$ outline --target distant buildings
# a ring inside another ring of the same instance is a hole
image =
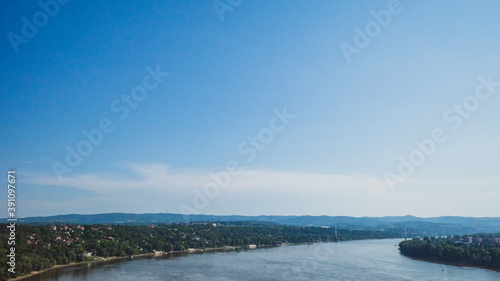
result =
[[[493,243],[493,244],[500,243],[500,238],[496,237],[490,238],[486,238],[486,240],[481,237],[477,236],[471,236],[467,235],[467,236],[461,238],[457,238],[455,239],[455,243],[472,244],[482,244],[486,242]]]

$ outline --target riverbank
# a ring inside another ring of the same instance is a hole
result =
[[[146,254],[133,255],[133,259],[134,258],[157,257],[166,256],[177,254],[181,254],[198,253],[205,252],[220,251],[242,249],[250,249],[272,247],[281,246],[279,245],[270,245],[264,246],[258,246],[254,248],[247,246],[227,246],[210,248],[200,249],[196,249],[192,248],[180,251],[160,252],[145,253]],[[92,263],[98,264],[107,262],[111,261],[128,260],[133,260],[128,256],[114,256],[110,257],[97,257],[93,260],[84,261],[80,262],[67,264],[63,265],[55,265],[51,267],[38,271],[33,271],[29,274],[10,279],[7,280],[11,281],[16,281],[21,280],[37,275],[41,274],[48,271],[57,269],[62,268],[75,266]]]
[[[16,281],[21,280],[55,269],[68,267],[82,265],[82,264],[97,263],[101,263],[116,260],[124,259],[128,259],[129,257],[114,256],[112,257],[98,257],[94,260],[85,261],[73,263],[71,263],[63,265],[55,265],[51,267],[38,271],[33,271],[29,274],[17,277],[12,279],[7,279],[10,281]],[[154,256],[154,253],[145,253],[147,254],[136,255],[139,256],[143,257],[150,256]]]
[[[500,268],[494,267],[490,267],[465,263],[457,262],[451,262],[441,261],[433,259],[419,258],[403,255],[401,254],[402,256],[415,260],[439,264],[456,266],[461,267],[465,267],[478,268],[490,270],[498,272],[500,272]]]
[[[226,246],[210,248],[198,249],[200,248],[191,248],[184,250],[179,251],[161,252],[154,252],[136,255],[132,258],[159,257],[180,254],[200,253],[207,252],[226,251],[246,249],[257,249],[275,247],[285,246],[306,245],[321,243],[344,242],[354,240],[342,240],[340,241],[322,241],[298,243],[284,243],[272,245],[263,245],[255,246],[257,245],[237,246]],[[51,270],[68,267],[76,266],[84,264],[93,263],[97,264],[112,261],[127,260],[131,260],[129,256],[114,256],[112,257],[94,257],[94,260],[78,262],[79,263],[72,263],[64,265],[56,265],[49,268],[44,269],[40,271],[34,271],[29,274],[17,277],[13,279],[7,279],[10,281],[16,281],[25,279],[33,276],[38,275]],[[357,240],[372,240],[375,238],[367,238],[365,239],[354,239]],[[391,239],[395,239],[393,238],[379,238],[375,240]]]

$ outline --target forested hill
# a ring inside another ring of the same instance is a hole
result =
[[[133,214],[121,213],[109,213],[107,214],[83,215],[76,214],[39,217],[30,217],[19,219],[19,223],[42,224],[65,224],[69,223],[80,224],[125,224],[132,225],[170,223],[182,223],[200,221],[222,222],[227,221],[248,221],[271,222],[285,225],[306,226],[332,226],[336,225],[340,228],[351,229],[365,229],[369,230],[386,229],[402,229],[406,226],[410,236],[434,236],[477,233],[484,232],[500,232],[500,217],[484,218],[462,217],[444,217],[422,218],[412,216],[370,217],[328,216],[242,216],[188,215],[165,213]],[[0,221],[5,223],[6,219]]]
[[[418,238],[400,242],[399,247],[401,254],[411,257],[425,259],[433,261],[458,263],[467,265],[500,268],[500,234],[485,234],[481,234],[458,236],[444,238],[426,237],[423,240]]]

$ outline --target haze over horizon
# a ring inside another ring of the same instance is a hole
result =
[[[99,2],[59,1],[56,9],[33,2],[6,2],[1,21],[0,116],[1,140],[0,171],[17,170],[17,217],[69,214],[128,213],[192,213],[228,215],[257,215],[402,216],[433,217],[442,216],[499,217],[500,111],[500,74],[498,1],[423,2],[419,1],[261,1],[203,1],[119,1]],[[48,14],[46,22],[34,24],[43,11]],[[0,193],[0,200],[7,202],[7,191]]]
[[[115,214],[122,214],[143,215],[154,214],[181,215],[185,215],[189,216],[191,215],[214,216],[238,216],[249,217],[272,216],[284,217],[291,216],[303,217],[312,216],[319,217],[323,216],[334,217],[341,217],[364,218],[376,218],[399,217],[409,217],[420,218],[427,219],[425,218],[448,217],[453,217],[476,218],[500,218],[500,217],[486,217],[464,216],[446,216],[448,215],[427,217],[421,216],[414,216],[410,214],[397,216],[356,216],[334,215],[318,215],[296,214],[285,215],[273,214],[247,215],[233,214],[206,214],[202,213],[198,214],[191,214],[169,213],[138,213],[116,212],[111,212],[109,213],[85,213],[87,214],[79,213],[64,213],[51,215],[35,216],[24,217],[22,218],[37,217],[45,217],[60,216],[79,215],[90,216],[94,215]]]

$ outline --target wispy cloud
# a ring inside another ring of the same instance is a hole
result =
[[[26,180],[27,184],[75,187],[100,193],[112,193],[140,188],[145,191],[166,192],[173,192],[202,187],[211,182],[210,171],[189,169],[173,170],[168,165],[158,164],[128,164],[128,175],[120,175],[113,173],[95,173],[75,175],[66,178],[61,183],[55,176],[37,175],[30,175]],[[338,175],[310,173],[287,171],[259,170],[243,170],[236,176],[232,177],[231,182],[225,189],[230,189],[234,191],[267,191],[288,193],[333,192],[364,192],[375,193],[389,191],[382,178],[360,175]]]
[[[467,181],[450,179],[436,180],[415,179],[404,184],[394,192],[387,187],[384,179],[366,175],[341,175],[269,170],[242,169],[238,175],[232,176],[229,184],[225,188],[221,188],[217,197],[210,197],[208,207],[198,212],[210,214],[282,214],[347,215],[364,216],[399,215],[412,214],[421,216],[458,215],[492,216],[498,213],[494,203],[499,196],[499,192],[491,187],[500,185],[499,178],[486,178],[476,181]],[[81,174],[68,177],[61,183],[56,177],[37,174],[24,174],[24,182],[41,187],[61,186],[91,191],[95,193],[89,197],[56,202],[33,199],[23,210],[40,214],[36,210],[45,209],[44,214],[122,212],[160,212],[167,211],[180,213],[179,204],[191,204],[196,190],[203,191],[203,187],[214,182],[209,170],[185,169],[175,169],[163,164],[128,164],[113,172]],[[89,204],[95,206],[91,211],[87,210]],[[491,204],[491,208],[482,206]],[[422,203],[427,207],[422,210]],[[478,206],[483,207],[480,212]]]

